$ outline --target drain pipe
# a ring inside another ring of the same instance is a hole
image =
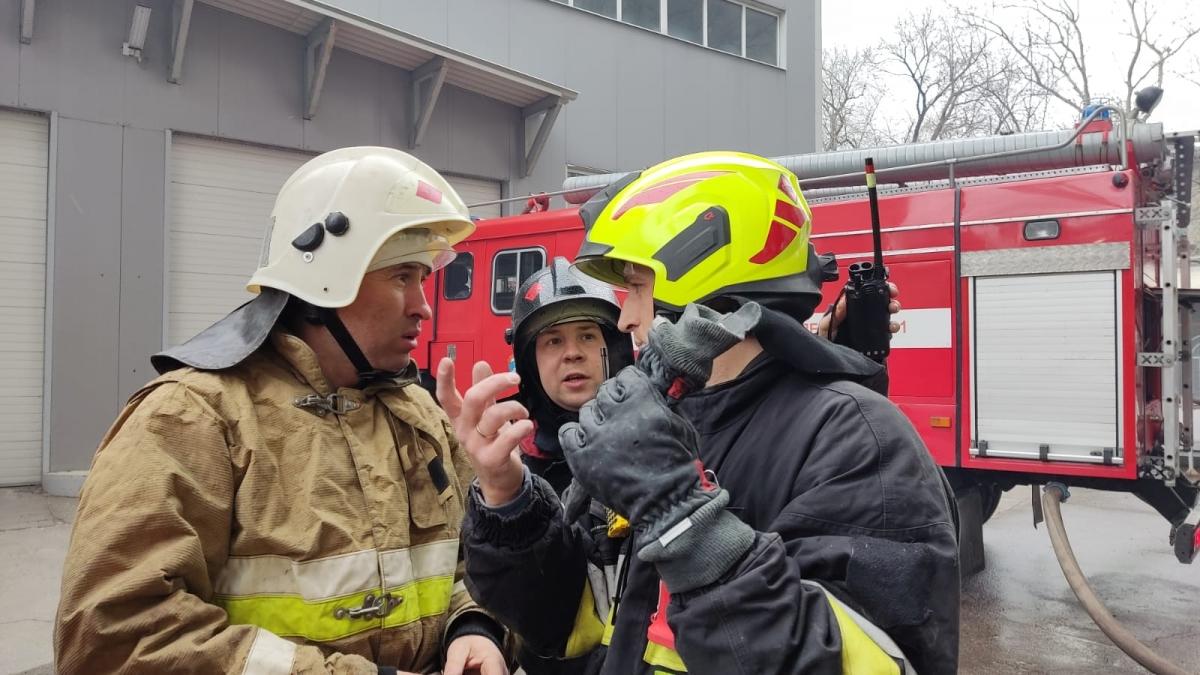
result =
[[[1159,655],[1141,642],[1110,613],[1092,589],[1078,564],[1069,542],[1062,519],[1060,504],[1068,499],[1069,493],[1066,486],[1058,483],[1052,483],[1045,486],[1042,495],[1042,504],[1048,531],[1056,556],[1069,585],[1087,612],[1099,628],[1113,643],[1134,660],[1148,670],[1159,675],[1187,675],[1186,671]]]

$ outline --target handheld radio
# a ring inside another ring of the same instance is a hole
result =
[[[845,289],[847,314],[845,320],[839,328],[835,341],[853,348],[879,363],[883,363],[890,352],[890,315],[888,310],[890,295],[887,282],[888,274],[883,262],[880,222],[875,172],[872,158],[866,158],[865,173],[869,199],[874,253],[873,260],[855,263],[848,267],[849,280]]]

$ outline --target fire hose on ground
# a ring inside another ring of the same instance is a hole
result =
[[[1048,531],[1056,556],[1069,585],[1084,608],[1103,633],[1119,648],[1138,663],[1151,672],[1162,675],[1186,675],[1186,671],[1158,654],[1140,641],[1111,614],[1090,586],[1077,561],[1068,539],[1063,522],[1060,505],[1069,495],[1065,486],[1058,484],[1049,484],[1042,491],[1042,504]]]

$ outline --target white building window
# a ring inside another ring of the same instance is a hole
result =
[[[730,54],[776,66],[782,66],[780,33],[783,16],[782,11],[752,2],[732,0],[550,0],[563,4]]]

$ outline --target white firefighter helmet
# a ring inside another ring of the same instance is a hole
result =
[[[418,262],[435,271],[454,259],[453,246],[475,230],[462,199],[442,176],[412,155],[387,147],[350,147],[324,153],[303,164],[285,183],[278,194],[264,241],[259,267],[246,286],[257,296],[187,342],[151,357],[153,365],[161,373],[186,365],[205,370],[218,370],[238,364],[263,344],[292,296],[320,311],[312,315],[326,324],[363,376],[374,373],[333,310],[353,303],[366,272],[406,262]]]
[[[355,299],[363,276],[369,271],[404,262],[418,262],[435,271],[454,259],[453,246],[475,229],[463,201],[444,178],[418,159],[402,151],[381,147],[350,147],[322,154],[301,166],[280,189],[271,217],[271,227],[264,242],[260,265],[246,287],[256,294],[264,287],[278,289],[318,307],[334,308],[347,306]]]

